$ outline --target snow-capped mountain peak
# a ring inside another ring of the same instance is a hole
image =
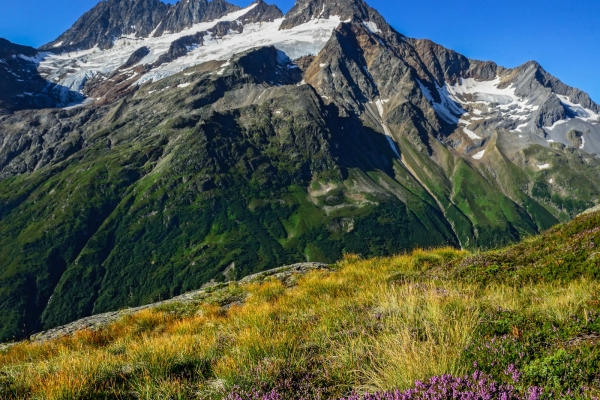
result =
[[[39,72],[48,80],[76,91],[82,91],[87,82],[93,79],[110,80],[110,75],[122,69],[122,74],[127,74],[131,84],[141,84],[158,80],[199,64],[212,60],[227,60],[235,54],[254,48],[273,45],[293,59],[308,55],[316,55],[330,38],[332,32],[342,21],[340,17],[328,15],[327,18],[315,18],[286,30],[279,29],[285,20],[281,12],[277,7],[258,1],[243,9],[237,9],[217,18],[204,22],[197,22],[176,32],[169,31],[170,24],[161,25],[145,36],[133,34],[115,38],[110,48],[103,48],[97,45],[87,50],[66,52],[56,48],[44,54],[44,58],[39,65]],[[181,14],[182,7],[188,7],[189,3],[179,3],[171,10],[168,18]],[[207,10],[220,4],[222,9],[228,9],[223,1],[214,1],[209,3]],[[133,71],[136,66],[144,67],[140,70]]]

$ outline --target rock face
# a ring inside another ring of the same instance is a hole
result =
[[[110,0],[102,1],[95,7],[84,15],[67,31],[52,42],[42,46],[41,50],[59,53],[72,52],[94,48],[105,49],[111,48],[118,39],[124,38],[135,39],[151,37],[159,37],[167,33],[177,33],[189,28],[196,24],[218,20],[228,14],[240,10],[238,6],[233,5],[224,0],[193,0],[181,1],[172,6],[163,3],[159,0]],[[253,11],[244,18],[244,23],[272,21],[284,16],[276,6],[267,4],[259,0]]]
[[[600,192],[600,128],[599,108],[585,93],[565,85],[531,61],[514,70],[469,58],[427,40],[410,39],[391,28],[377,12],[360,0],[302,0],[282,19],[280,10],[261,1],[239,10],[220,2],[190,2],[167,7],[147,36],[117,39],[109,50],[96,49],[69,54],[39,54],[35,50],[10,47],[0,69],[12,62],[30,62],[30,72],[80,95],[84,92],[94,103],[70,109],[8,109],[0,119],[0,338],[5,339],[63,325],[88,316],[145,305],[223,281],[306,260],[333,263],[348,253],[372,256],[393,254],[419,247],[452,246],[472,249],[498,247],[540,231],[597,204]],[[203,18],[186,32],[154,31],[174,8],[180,9],[177,30]],[[149,1],[143,15],[160,15],[163,7]],[[134,7],[137,2],[114,2],[116,7]]]
[[[272,22],[284,17],[283,12],[275,5],[271,5],[266,3],[262,0],[258,0],[256,6],[249,12],[242,17],[243,24],[251,23]]]
[[[111,47],[116,39],[124,36],[139,37],[148,37],[152,32],[167,15],[171,8],[159,0],[110,0],[102,2],[86,13],[68,30],[54,41],[41,47],[41,50],[51,51],[61,53],[90,49],[96,46],[101,49],[107,49]]]
[[[181,1],[169,9],[167,13],[160,22],[154,34],[155,37],[159,36],[166,32],[179,32],[195,24],[203,22],[213,21],[222,17],[227,14],[240,9],[239,7],[228,3],[224,0],[191,0],[189,1]]]
[[[370,22],[387,30],[389,26],[377,11],[368,6],[363,0],[299,0],[286,15],[280,29],[289,29],[308,22],[314,18],[321,18],[328,19],[335,16],[340,17],[341,21],[352,20],[356,20],[366,22]],[[378,28],[373,29],[378,30]]]

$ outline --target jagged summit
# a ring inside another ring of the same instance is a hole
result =
[[[262,0],[256,0],[256,6],[249,12],[243,16],[243,24],[252,23],[269,22],[273,22],[284,17],[283,13],[276,5],[272,4],[268,4]]]
[[[106,49],[111,48],[117,38],[126,36],[137,37],[148,37],[152,32],[166,16],[171,7],[159,0],[108,0],[102,1],[76,21],[74,25],[54,41],[41,47],[41,50],[60,52],[83,50],[95,47]]]
[[[95,47],[105,50],[111,48],[121,38],[142,38],[153,37],[180,32],[198,24],[217,20],[241,9],[237,6],[229,3],[225,0],[184,0],[172,5],[165,4],[159,0],[104,0],[82,16],[73,26],[54,41],[42,46],[41,50],[59,53],[87,50]],[[299,0],[285,16],[279,29],[290,29],[316,19],[326,19],[337,17],[342,21],[358,20],[367,23],[377,33],[389,32],[390,28],[383,17],[362,0]],[[264,21],[271,22],[284,16],[277,6],[267,4],[262,0],[257,0],[254,18],[248,18],[251,22]]]
[[[382,28],[389,28],[383,17],[375,10],[362,0],[298,0],[286,15],[284,20],[281,25],[280,29],[290,29],[296,26],[307,23],[312,20],[321,18],[326,19],[333,17],[338,17],[343,21],[359,20],[365,22],[371,22],[373,25],[373,30],[378,31]]]
[[[231,4],[224,0],[190,0],[186,1],[180,1],[170,8],[164,18],[160,21],[153,34],[155,38],[167,32],[171,33],[178,32],[191,27],[195,24],[216,20],[227,14],[240,10],[240,7]]]

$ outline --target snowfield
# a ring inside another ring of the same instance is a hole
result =
[[[341,22],[341,18],[333,16],[328,19],[317,18],[291,29],[279,30],[283,18],[270,22],[257,23],[244,25],[243,33],[231,32],[221,38],[212,37],[210,30],[219,22],[237,22],[257,5],[253,4],[247,8],[234,12],[214,21],[196,24],[192,27],[177,33],[168,33],[158,37],[139,38],[132,35],[117,39],[111,49],[103,50],[96,47],[85,51],[61,54],[43,53],[40,59],[36,60],[41,75],[46,79],[75,91],[80,91],[88,80],[99,74],[107,75],[113,72],[127,61],[133,52],[143,46],[149,47],[150,53],[137,64],[151,64],[168,51],[172,42],[184,36],[194,35],[207,30],[209,34],[204,36],[204,44],[191,49],[187,55],[152,70],[141,77],[137,83],[154,82],[182,71],[193,66],[212,60],[228,60],[235,54],[254,48],[272,45],[284,52],[293,60],[303,56],[318,54],[330,38],[333,31]]]

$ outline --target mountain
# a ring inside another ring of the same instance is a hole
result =
[[[409,38],[394,30],[379,13],[360,0],[301,0],[284,16],[278,8],[260,1],[241,9],[223,2],[182,2],[172,6],[147,1],[111,0],[98,5],[55,42],[43,47],[31,61],[40,77],[87,99],[74,108],[8,110],[0,119],[0,336],[6,339],[63,324],[90,315],[173,297],[212,282],[220,282],[283,265],[304,261],[335,262],[350,253],[372,256],[392,255],[419,247],[452,246],[475,250],[501,246],[538,233],[597,204],[600,196],[599,108],[587,95],[558,81],[534,61],[513,69],[467,58],[430,41]]]

